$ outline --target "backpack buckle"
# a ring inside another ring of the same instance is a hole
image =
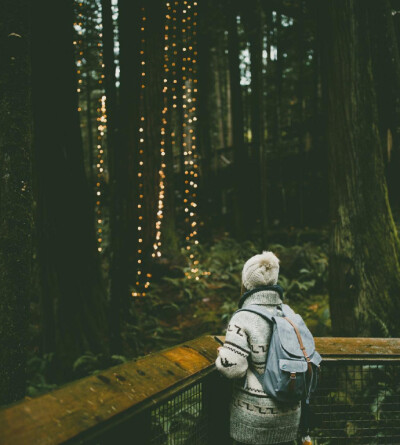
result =
[[[290,375],[290,380],[288,386],[288,391],[291,393],[293,393],[295,389],[296,385],[296,372],[291,372]]]

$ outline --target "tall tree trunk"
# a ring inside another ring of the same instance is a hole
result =
[[[184,115],[185,111],[183,107],[184,103],[183,99],[185,82],[184,80],[186,67],[183,60],[184,56],[183,48],[186,37],[183,32],[183,23],[184,18],[183,13],[183,6],[181,2],[177,9],[177,13],[176,30],[178,39],[176,55],[177,58],[176,63],[178,77],[177,82],[177,114],[176,112],[177,120],[179,152],[180,178],[180,192],[183,200],[185,197],[185,179],[186,181],[185,172],[185,158],[184,151],[185,153],[184,145],[185,141],[183,135],[184,131]]]
[[[222,142],[219,148],[226,148],[232,146],[231,115],[231,104],[229,92],[230,91],[229,82],[229,70],[227,67],[225,51],[225,37],[222,32],[217,39],[216,55],[217,67],[217,71],[216,76],[219,87],[218,92],[220,99],[220,103],[221,105],[219,109],[221,113],[219,117],[222,130],[221,134]]]
[[[371,29],[374,35],[372,60],[378,100],[379,124],[381,135],[383,153],[386,165],[390,201],[393,207],[400,208],[400,200],[398,191],[400,187],[400,131],[398,123],[400,119],[400,55],[393,20],[390,0],[383,0],[372,4]]]
[[[167,80],[167,85],[163,82],[164,88],[168,85],[167,90],[162,93],[162,107],[166,107],[165,119],[166,117],[165,132],[165,156],[160,160],[165,164],[164,195],[164,205],[162,223],[162,252],[175,262],[179,254],[179,241],[176,226],[176,213],[175,196],[174,173],[174,146],[172,142],[176,143],[174,128],[174,110],[172,106],[174,95],[176,98],[176,86],[173,82],[177,78],[176,63],[172,68],[172,62],[177,60],[172,58],[173,50],[173,43],[177,44],[177,28],[173,29],[176,24],[176,20],[164,20],[167,10],[164,4],[164,9],[160,8],[163,15],[162,20],[169,26],[165,33],[168,37],[168,41],[164,41],[168,48],[167,53],[164,49],[164,61],[163,59],[164,72],[162,77]],[[173,92],[171,86],[175,88]],[[175,13],[172,17],[176,18]]]
[[[33,217],[31,160],[32,156],[31,100],[30,17],[30,2],[23,0],[10,0],[2,3],[2,12],[0,18],[0,59],[1,63],[0,80],[0,241],[0,286],[1,290],[0,305],[0,405],[8,404],[24,396],[25,390],[25,372],[27,345],[29,307],[32,283],[31,274]]]
[[[313,79],[311,133],[312,139],[311,151],[308,161],[308,169],[310,172],[310,182],[308,186],[308,198],[306,208],[306,224],[314,224],[318,225],[328,223],[329,204],[326,199],[328,192],[328,150],[326,137],[327,135],[327,124],[326,113],[322,113],[323,106],[322,103],[326,100],[327,92],[325,77],[321,74],[322,37],[324,33],[324,23],[325,17],[319,15],[322,8],[318,8],[319,0],[314,0],[307,5],[311,11],[312,17],[313,51]],[[316,207],[319,209],[315,212]]]
[[[122,255],[120,265],[125,268],[129,285],[133,285],[135,281],[137,264],[138,234],[136,229],[138,225],[137,205],[139,201],[139,192],[137,175],[139,159],[139,126],[140,112],[139,108],[141,88],[140,77],[141,70],[140,61],[140,29],[142,25],[140,9],[141,2],[134,2],[130,0],[120,0],[119,5],[120,68],[120,112],[119,116],[120,122],[121,144],[115,156],[115,174],[119,177],[115,178],[117,188],[122,194],[120,198],[121,207],[120,222],[122,232],[116,241],[122,245],[115,247]],[[119,291],[115,289],[118,295],[122,295]],[[120,284],[122,290],[124,285]],[[120,268],[119,272],[124,273]]]
[[[237,0],[231,0],[228,15],[228,45],[231,101],[232,115],[232,129],[234,152],[234,174],[236,178],[234,182],[234,225],[235,235],[239,238],[244,237],[244,215],[247,209],[246,201],[249,190],[249,185],[247,181],[247,170],[248,158],[244,141],[244,126],[243,105],[242,90],[240,82],[239,40],[237,26],[238,5]]]
[[[275,69],[275,127],[274,136],[275,148],[278,152],[279,186],[281,198],[281,216],[283,223],[287,223],[287,206],[286,191],[284,183],[283,164],[283,160],[282,151],[283,151],[281,122],[282,100],[283,74],[283,66],[282,35],[282,18],[280,13],[277,13],[275,19],[275,29],[276,51],[277,51]]]
[[[299,5],[299,12],[297,20],[297,27],[298,37],[297,41],[298,47],[298,78],[297,87],[298,109],[298,128],[299,152],[300,160],[299,165],[300,173],[298,202],[299,204],[299,222],[300,226],[304,226],[305,204],[306,206],[305,191],[305,187],[307,168],[306,137],[307,131],[305,119],[305,68],[306,55],[305,28],[304,19],[305,21],[305,7],[304,0],[300,0]]]
[[[222,71],[221,69],[223,91],[224,117],[223,121],[224,123],[226,142],[225,147],[233,148],[234,145],[233,140],[233,135],[232,122],[233,116],[231,92],[231,78],[230,71],[229,54],[227,58],[225,51],[225,47],[229,46],[229,38],[224,34],[222,41],[223,45],[224,46],[220,47],[221,53]]]
[[[91,98],[92,84],[92,80],[90,72],[88,70],[87,75],[85,88],[86,110],[86,119],[88,139],[87,156],[87,160],[88,168],[86,169],[87,173],[88,181],[91,189],[94,185],[94,177],[95,179],[93,152],[94,148],[93,135],[93,125],[92,102]]]
[[[109,172],[110,202],[110,282],[110,306],[109,310],[111,343],[112,351],[121,352],[121,314],[126,311],[129,299],[128,262],[125,247],[126,221],[124,209],[126,205],[126,159],[121,152],[120,134],[118,126],[119,122],[115,70],[114,39],[114,31],[111,0],[102,0],[103,43],[104,53],[106,105],[107,115],[107,143]]]
[[[211,123],[215,116],[214,110],[211,107],[212,76],[211,66],[211,40],[209,26],[209,22],[207,19],[207,10],[210,6],[209,2],[205,1],[199,3],[199,13],[200,21],[198,46],[199,62],[198,66],[199,78],[199,117],[200,125],[198,126],[200,135],[200,144],[202,160],[201,179],[203,194],[206,193],[206,195],[202,197],[208,208],[211,197],[207,186],[210,182],[212,174],[212,151]]]
[[[266,153],[264,139],[264,128],[263,85],[263,18],[260,0],[254,0],[246,10],[243,15],[246,30],[250,44],[251,68],[251,92],[250,103],[251,113],[252,155],[252,169],[254,169],[253,185],[253,196],[257,197],[258,206],[251,211],[256,213],[256,209],[260,208],[261,226],[261,238],[264,247],[267,241],[268,220],[267,217],[267,175]]]
[[[219,47],[221,40],[219,37],[217,40],[215,52],[212,56],[214,62],[211,62],[215,69],[213,74],[214,78],[213,84],[215,88],[216,114],[217,124],[217,131],[218,141],[216,149],[214,152],[214,156],[218,151],[220,149],[226,147],[226,140],[224,120],[226,116],[224,116],[223,109],[223,96],[222,92],[223,86],[221,80],[221,63],[220,56]],[[218,166],[218,163],[215,164]]]
[[[143,91],[145,120],[143,125],[144,131],[145,148],[144,152],[143,187],[145,199],[144,204],[144,219],[145,219],[142,248],[146,255],[143,269],[147,270],[151,261],[156,231],[155,227],[156,223],[160,177],[159,172],[161,161],[160,151],[163,102],[163,76],[164,20],[164,11],[157,0],[146,0],[145,5],[146,19],[144,37],[145,43],[146,75],[146,87]]]
[[[35,5],[33,25],[33,93],[36,169],[35,173],[38,186],[38,217],[39,257],[42,280],[42,299],[44,350],[55,353],[55,378],[62,381],[71,377],[73,361],[88,350],[98,353],[107,351],[108,336],[105,319],[105,291],[101,278],[88,185],[85,175],[78,111],[77,87],[73,47],[73,17],[72,2],[65,0],[56,3],[49,0],[44,0]],[[46,19],[50,13],[52,20]]]
[[[330,251],[330,303],[333,331],[334,335],[349,336],[400,335],[398,319],[400,311],[400,268],[399,263],[400,245],[389,204],[384,169],[384,164],[379,133],[376,100],[371,69],[370,14],[370,5],[353,0],[331,1],[326,2],[327,9],[324,13],[327,20],[325,27],[326,48],[323,52],[328,92],[328,136],[330,155],[331,234]]]

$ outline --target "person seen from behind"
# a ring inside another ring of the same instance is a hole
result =
[[[244,311],[234,313],[228,325],[224,345],[220,347],[216,363],[217,368],[226,378],[235,379],[230,407],[230,434],[235,445],[241,445],[294,444],[298,433],[301,413],[301,402],[288,403],[280,402],[272,398],[265,393],[261,384],[254,373],[262,374],[265,369],[272,329],[270,323],[255,313]],[[239,305],[244,308],[250,305],[262,305],[269,311],[281,316],[280,309],[282,302],[280,289],[277,285],[279,272],[279,259],[271,252],[264,252],[250,258],[244,265],[242,273],[242,299]]]

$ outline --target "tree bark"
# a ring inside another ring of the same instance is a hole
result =
[[[243,12],[244,23],[250,46],[251,68],[251,95],[250,99],[251,119],[250,123],[251,127],[252,141],[252,168],[255,172],[253,178],[253,196],[257,198],[258,205],[256,207],[260,212],[257,216],[257,210],[253,210],[254,217],[261,216],[261,237],[263,245],[266,247],[268,226],[267,207],[267,174],[266,151],[264,137],[264,121],[263,92],[264,90],[263,83],[263,17],[260,0],[254,0]]]
[[[25,389],[25,373],[30,299],[32,283],[31,274],[33,218],[31,161],[32,157],[31,70],[30,45],[31,41],[30,16],[30,2],[23,0],[9,0],[2,3],[2,13],[0,17],[0,59],[1,63],[0,80],[0,237],[0,286],[1,290],[0,305],[0,405],[7,404],[24,397]]]
[[[138,222],[137,206],[139,202],[138,172],[139,154],[139,132],[141,84],[140,80],[141,66],[140,45],[141,33],[140,29],[142,25],[140,8],[143,2],[127,0],[120,0],[119,6],[120,69],[120,128],[121,144],[117,153],[115,153],[116,158],[115,173],[118,177],[116,181],[117,186],[121,188],[121,201],[123,205],[121,209],[121,226],[122,232],[119,236],[121,263],[125,261],[126,278],[130,286],[134,285],[136,276],[138,241],[138,234],[137,230]]]
[[[146,87],[143,91],[144,114],[145,118],[144,125],[144,137],[145,143],[144,160],[143,187],[145,199],[144,204],[144,216],[145,220],[142,249],[146,254],[144,268],[148,268],[152,261],[151,257],[156,231],[155,227],[157,214],[159,186],[159,172],[161,161],[160,150],[163,101],[163,59],[164,37],[163,9],[157,0],[147,0],[145,4],[146,8],[146,19],[144,36],[145,42],[146,74]]]
[[[164,16],[159,20],[164,20],[165,23],[172,24],[165,32],[168,36],[168,52],[164,54],[163,64],[164,68],[163,78],[167,80],[167,91],[162,93],[162,106],[167,108],[165,115],[166,119],[165,132],[165,156],[161,161],[165,163],[164,198],[164,205],[162,223],[162,252],[170,259],[174,262],[180,256],[179,247],[179,241],[176,226],[176,206],[175,195],[174,172],[174,145],[172,142],[176,143],[176,137],[174,129],[174,119],[173,96],[177,95],[176,88],[177,84],[172,82],[177,78],[177,60],[173,56],[173,43],[177,44],[177,37],[176,20],[165,20]],[[161,12],[166,13],[165,5]],[[172,67],[172,61],[176,63]],[[166,86],[163,80],[162,85]],[[172,15],[176,18],[176,14]]]
[[[229,60],[230,88],[232,115],[232,131],[234,151],[234,173],[237,180],[234,183],[234,225],[235,235],[239,238],[244,237],[244,215],[247,209],[246,199],[248,199],[249,188],[247,170],[248,158],[244,141],[244,124],[243,107],[242,88],[240,82],[239,40],[237,26],[238,5],[237,0],[231,0],[228,15],[228,52]]]
[[[300,160],[299,164],[300,174],[300,179],[298,188],[299,222],[300,226],[304,226],[306,199],[305,185],[306,181],[308,161],[307,163],[306,143],[307,145],[306,136],[307,129],[306,126],[305,111],[306,107],[305,100],[305,66],[306,56],[305,26],[304,22],[306,17],[304,0],[300,0],[299,5],[299,12],[297,22],[298,42],[297,40],[298,48],[298,77],[297,86],[299,134],[298,132],[299,146],[299,154]]]
[[[90,187],[93,187],[95,183],[94,163],[93,154],[94,147],[93,132],[93,123],[92,102],[91,97],[92,85],[92,81],[90,72],[88,70],[87,75],[85,88],[86,110],[86,120],[88,140],[87,155],[87,163],[88,165],[86,169],[87,173],[87,176]]]
[[[386,166],[390,203],[398,209],[400,208],[400,201],[398,191],[400,187],[400,177],[398,173],[400,169],[400,132],[398,125],[400,118],[400,56],[395,29],[393,21],[392,10],[389,0],[383,0],[379,2],[371,2],[371,30],[374,34],[372,62],[378,101],[379,126],[381,135],[383,154]]]
[[[111,0],[102,0],[103,44],[104,53],[106,105],[107,115],[107,145],[108,155],[110,198],[110,284],[109,312],[111,343],[111,347],[114,352],[122,353],[121,334],[121,317],[128,307],[129,295],[129,276],[127,268],[128,264],[127,252],[125,248],[126,232],[126,213],[125,208],[127,204],[127,175],[126,168],[127,162],[126,151],[121,151],[121,141],[119,127],[119,113],[117,99],[115,68],[114,39],[114,28],[112,14],[112,5]],[[136,26],[140,26],[137,21]]]
[[[398,316],[400,312],[400,268],[399,263],[400,245],[389,204],[378,124],[376,100],[371,69],[370,14],[370,5],[351,0],[331,1],[325,3],[327,9],[324,13],[327,20],[325,31],[326,47],[323,52],[328,95],[328,138],[330,154],[331,237],[330,244],[330,276],[329,280],[331,317],[334,335],[349,336],[365,336],[400,335]]]
[[[55,353],[54,376],[57,381],[64,381],[71,377],[73,361],[88,350],[98,353],[107,351],[108,335],[105,314],[105,294],[98,261],[90,195],[84,169],[78,110],[77,88],[73,46],[73,17],[72,2],[65,0],[56,3],[49,0],[44,0],[35,5],[33,25],[33,96],[35,140],[35,174],[38,187],[38,223],[39,255],[42,283],[42,302],[44,351]],[[46,19],[50,13],[52,20]]]
[[[201,190],[207,194],[203,198],[204,202],[208,205],[211,198],[208,192],[210,191],[207,186],[210,182],[212,175],[212,151],[211,122],[216,116],[210,105],[211,101],[212,75],[211,66],[211,40],[209,26],[209,22],[207,19],[207,10],[210,6],[209,2],[204,1],[199,4],[199,15],[200,19],[198,48],[199,68],[199,102],[199,118],[200,124],[199,126],[200,146],[202,158],[202,171],[201,179],[202,185]]]
[[[287,223],[287,206],[286,191],[283,178],[284,172],[283,166],[282,145],[282,135],[281,122],[282,118],[281,114],[282,110],[282,98],[283,76],[283,66],[282,35],[282,18],[280,13],[277,13],[275,19],[275,34],[276,48],[275,79],[275,121],[274,138],[275,148],[278,154],[279,182],[279,186],[281,198],[281,218],[283,223]]]

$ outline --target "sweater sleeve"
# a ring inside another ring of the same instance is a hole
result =
[[[238,314],[234,314],[228,325],[224,345],[219,350],[219,354],[215,363],[218,370],[224,375],[229,378],[240,378],[244,376],[248,368],[248,363],[247,358],[250,352],[250,347],[248,343],[248,335]]]

